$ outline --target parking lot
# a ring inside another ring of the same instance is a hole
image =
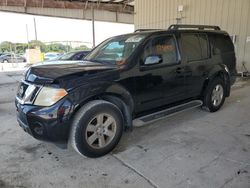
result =
[[[240,81],[235,84],[230,98],[227,99],[222,109],[216,113],[209,113],[198,108],[177,115],[140,128],[136,128],[130,133],[125,133],[117,148],[110,154],[98,159],[91,159],[82,157],[76,153],[72,149],[62,150],[51,144],[38,141],[27,134],[17,125],[15,114],[14,98],[18,83],[22,76],[21,72],[0,73],[0,119],[1,123],[0,130],[0,187],[8,188],[21,187],[96,187],[133,187],[140,188],[154,187],[171,188],[175,187],[182,188],[186,187],[199,188],[250,188],[250,81]]]

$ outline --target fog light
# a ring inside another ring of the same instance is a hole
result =
[[[34,129],[33,129],[36,134],[41,136],[41,134],[42,136],[44,131],[42,126],[40,125],[35,125]]]

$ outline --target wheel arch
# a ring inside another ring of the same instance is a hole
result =
[[[222,67],[220,67],[222,66],[214,68],[212,71],[211,70],[208,76],[204,82],[202,90],[202,94],[200,95],[204,96],[204,92],[205,92],[207,87],[212,80],[218,77],[222,78],[225,84],[226,91],[225,92],[225,96],[228,97],[230,96],[230,86],[231,88],[230,81],[230,73],[226,70],[228,70],[226,66]]]
[[[134,101],[131,94],[122,86],[118,84],[116,84],[109,87],[103,92],[90,96],[84,99],[79,103],[74,111],[73,115],[84,105],[93,100],[104,100],[110,102],[118,107],[121,111],[124,118],[124,127],[127,131],[128,130],[132,129],[132,116],[134,108]]]

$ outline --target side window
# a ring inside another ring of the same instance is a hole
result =
[[[209,58],[210,54],[209,55],[210,50],[209,49],[209,45],[208,41],[207,36],[206,34],[200,34],[198,35],[199,37],[201,47],[202,57],[204,59],[205,59]]]
[[[182,34],[181,37],[181,43],[182,49],[186,57],[188,62],[194,61],[198,61],[200,60],[209,58],[209,45],[208,41],[207,36],[206,34]]]
[[[146,46],[142,57],[143,62],[145,62],[145,59],[149,56],[151,56],[156,55],[161,57],[162,59],[162,64],[170,64],[168,65],[175,64],[177,61],[177,54],[175,40],[173,36],[169,36],[161,36],[153,38]]]
[[[83,59],[84,55],[82,52],[77,54],[71,59],[74,60],[79,60]]]
[[[181,37],[181,43],[182,49],[187,59],[187,61],[194,61],[201,60],[202,58],[202,51],[200,46],[200,42],[198,36],[199,35],[193,34],[182,34]]]
[[[234,51],[234,47],[230,37],[226,35],[214,35],[210,37],[211,45],[213,50],[213,54],[217,55],[223,53],[231,52]]]

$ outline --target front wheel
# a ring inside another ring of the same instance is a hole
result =
[[[73,121],[71,129],[70,142],[73,147],[79,154],[94,158],[102,156],[108,153],[113,150],[118,143],[122,135],[123,131],[123,117],[121,112],[118,107],[111,103],[104,101],[100,100],[96,100],[88,103],[81,108],[77,113]]]
[[[209,83],[204,95],[203,102],[204,107],[205,107],[211,112],[215,112],[219,110],[222,106],[224,104],[225,98],[225,86],[224,82],[221,78],[217,77]]]

